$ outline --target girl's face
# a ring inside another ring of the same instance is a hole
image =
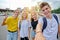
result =
[[[22,15],[23,19],[25,19],[27,18],[27,13],[23,13],[23,17]]]
[[[34,21],[37,17],[36,13],[32,13],[31,15],[33,20],[34,18]]]

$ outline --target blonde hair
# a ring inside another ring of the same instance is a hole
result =
[[[23,14],[26,14],[26,20],[28,20],[28,12],[24,9],[22,12],[20,19],[20,21],[21,23],[23,19],[24,21],[23,17]]]
[[[38,20],[38,13],[35,11],[31,11],[30,14],[31,12],[31,16],[30,20],[32,21],[32,14],[35,14]]]

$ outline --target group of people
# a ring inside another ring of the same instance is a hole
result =
[[[30,10],[30,14],[32,15],[29,16],[28,13],[29,15],[28,11],[27,13],[25,9],[22,10],[21,15],[22,16],[18,17],[20,14],[20,10],[18,9],[15,10],[13,14],[14,15],[7,17],[9,16],[5,16],[4,20],[3,21],[2,26],[5,25],[7,25],[7,32],[8,30],[7,34],[8,32],[7,36],[7,40],[19,40],[17,39],[22,40],[30,40],[30,34],[32,38],[32,40],[57,40],[57,35],[60,34],[60,24],[59,19],[55,14],[51,14],[51,9],[50,5],[46,2],[42,2],[39,6],[41,10],[41,14],[43,14],[43,16],[39,16],[38,18],[38,13],[34,10]],[[30,20],[29,20],[28,16],[29,18],[30,16]],[[32,28],[32,32],[31,30]]]

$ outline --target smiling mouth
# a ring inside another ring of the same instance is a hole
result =
[[[45,13],[43,14],[47,14],[49,13]]]

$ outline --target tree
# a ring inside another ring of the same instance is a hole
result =
[[[52,13],[55,13],[60,14],[60,8],[52,10]]]

